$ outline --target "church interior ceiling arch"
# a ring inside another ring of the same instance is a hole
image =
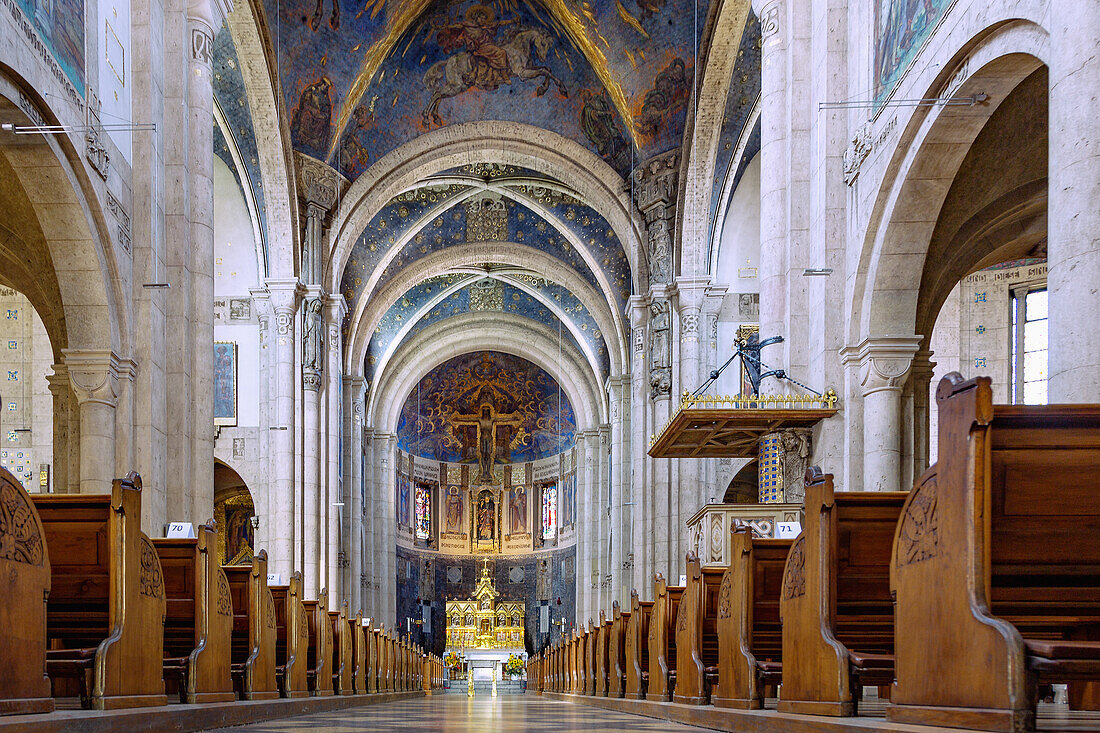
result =
[[[575,436],[576,420],[570,401],[556,381],[549,373],[522,357],[495,351],[476,351],[451,358],[428,372],[411,391],[402,407],[397,432],[399,449],[420,457],[447,462],[475,464],[486,459],[493,463],[520,463],[558,454],[571,447]],[[488,451],[488,459],[479,454]]]
[[[246,197],[252,204],[252,213],[256,218],[264,253],[263,264],[267,268],[267,252],[266,243],[268,235],[265,192],[263,188],[259,160],[258,143],[255,136],[249,99],[233,39],[228,27],[223,27],[214,38],[213,85],[216,110],[220,112],[225,129],[214,120],[214,152],[230,169]]]
[[[279,69],[295,149],[326,162],[352,179],[388,152],[428,130],[473,120],[490,119],[522,122],[554,130],[588,147],[624,176],[636,162],[677,146],[683,132],[699,40],[710,3],[681,0],[630,0],[612,3],[584,3],[568,0],[371,0],[342,9],[340,0],[266,0],[267,23],[275,35]]]

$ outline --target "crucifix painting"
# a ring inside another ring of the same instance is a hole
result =
[[[499,414],[491,404],[482,403],[477,414],[465,415],[455,413],[451,417],[451,425],[456,426],[475,426],[477,431],[476,441],[479,472],[476,482],[481,485],[494,484],[493,469],[497,459],[497,429],[505,426],[520,427],[524,421],[523,415],[518,412]]]

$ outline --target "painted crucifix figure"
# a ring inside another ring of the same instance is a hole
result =
[[[507,426],[517,427],[523,424],[524,418],[520,411],[499,415],[491,404],[482,403],[477,414],[468,415],[454,414],[450,418],[453,426],[467,425],[476,427],[479,471],[478,484],[485,485],[493,483],[492,469],[496,462],[497,452],[496,440],[498,427]]]

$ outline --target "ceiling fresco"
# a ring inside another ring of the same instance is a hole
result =
[[[493,351],[479,351],[455,357],[434,368],[414,387],[403,406],[397,431],[399,449],[433,460],[474,464],[479,462],[479,438],[491,443],[494,463],[520,463],[558,454],[572,446],[576,427],[572,405],[553,377],[535,364],[514,355]]]
[[[375,293],[400,272],[425,257],[451,246],[477,241],[514,242],[536,248],[565,262],[598,290],[602,290],[599,279],[569,238],[574,237],[585,249],[608,284],[619,311],[624,308],[633,287],[629,262],[609,223],[593,209],[574,198],[550,188],[527,184],[506,187],[512,194],[541,209],[542,213],[501,194],[483,191],[472,196],[473,188],[457,183],[446,183],[417,189],[397,196],[372,219],[353,247],[343,273],[341,288],[352,314],[356,312],[360,299],[373,294],[366,292],[372,274],[400,243],[405,242],[387,264],[374,288]],[[484,225],[485,217],[470,215],[488,205],[499,206],[499,215],[489,229]]]
[[[295,149],[331,164],[352,179],[391,150],[432,129],[466,121],[501,120],[531,124],[563,134],[598,154],[623,176],[639,161],[679,145],[693,82],[695,52],[710,3],[694,0],[616,0],[612,3],[569,0],[368,0],[343,8],[340,0],[265,0],[268,24],[276,37],[279,71]]]
[[[719,209],[728,203],[722,197],[726,182],[733,175],[732,193],[745,167],[760,149],[759,124],[752,130],[740,158],[734,159],[750,116],[759,99],[761,91],[761,29],[756,15],[750,10],[741,38],[730,86],[727,94],[717,150],[712,187],[710,214],[711,240]]]
[[[603,335],[591,314],[568,290],[534,275],[507,275],[491,279],[459,274],[449,274],[426,280],[413,287],[393,304],[378,322],[366,353],[363,373],[370,382],[383,358],[397,346],[414,337],[426,328],[456,315],[479,311],[495,311],[528,319],[560,333],[563,343],[592,358],[602,380],[610,374],[610,361]],[[564,314],[569,324],[563,324],[548,303]]]
[[[253,131],[252,119],[243,77],[240,70],[237,55],[230,31],[224,24],[214,40],[213,85],[215,100],[228,126],[231,139],[227,140],[215,120],[215,140],[214,151],[228,166],[243,189],[248,186],[256,205],[259,218],[259,228],[264,241],[263,250],[266,254],[267,227],[265,199],[258,159],[257,143]],[[245,170],[239,171],[230,151],[231,144],[236,148]],[[242,181],[242,174],[248,180]]]

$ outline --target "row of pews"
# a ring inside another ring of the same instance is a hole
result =
[[[669,586],[658,573],[650,602],[632,592],[628,611],[614,602],[611,613],[529,659],[528,676],[537,691],[651,700],[746,710],[762,709],[766,698],[778,697],[777,712],[836,717],[856,715],[864,687],[877,687],[891,722],[999,731],[1035,730],[1037,702],[1052,683],[1067,683],[1070,710],[1100,709],[1100,426],[1100,406],[993,406],[989,378],[965,380],[953,373],[939,383],[939,458],[908,493],[836,492],[831,475],[814,468],[806,472],[805,527],[795,540],[754,538],[745,528],[734,532],[732,563],[726,568],[703,568],[693,553],[687,556],[686,586]]]
[[[325,589],[316,600],[303,598],[301,574],[294,572],[287,585],[268,586],[267,553],[260,550],[250,565],[222,566],[217,561],[215,522],[202,525],[194,539],[151,539],[141,531],[141,478],[133,473],[113,483],[111,495],[40,495],[27,493],[12,475],[0,468],[0,650],[0,714],[51,712],[57,697],[79,696],[83,708],[110,709],[166,705],[170,693],[186,704],[441,689],[443,685],[443,661],[395,634],[365,625],[361,611],[350,617],[347,602],[330,611]]]

